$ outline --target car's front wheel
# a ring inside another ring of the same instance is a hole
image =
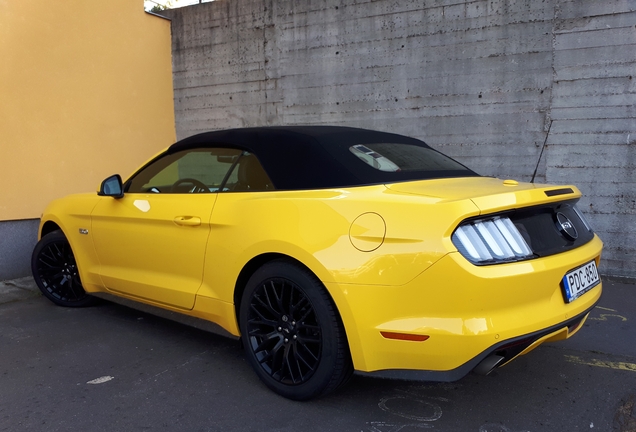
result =
[[[44,296],[56,304],[68,307],[79,307],[88,306],[94,303],[96,299],[85,292],[80,279],[76,261],[68,240],[60,230],[56,230],[42,237],[34,249],[31,262],[32,272],[36,283]]]
[[[334,390],[349,379],[352,373],[352,365],[345,332],[337,310],[322,284],[312,273],[297,264],[283,260],[276,260],[265,265],[255,272],[248,282],[241,300],[239,322],[247,358],[259,377],[270,389],[287,398],[297,400],[305,400],[324,395]]]

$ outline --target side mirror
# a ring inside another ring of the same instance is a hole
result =
[[[105,179],[101,184],[98,194],[100,196],[109,196],[115,198],[121,198],[124,196],[123,189],[123,185],[122,180],[120,175],[116,174]]]

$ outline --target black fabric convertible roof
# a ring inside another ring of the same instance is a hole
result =
[[[332,188],[446,177],[473,176],[478,175],[468,169],[452,171],[433,171],[387,172],[378,170],[364,163],[348,149],[354,144],[390,143],[407,144],[430,148],[422,141],[401,135],[356,128],[333,126],[281,126],[277,127],[260,127],[224,130],[203,133],[192,136],[175,143],[168,150],[168,154],[188,149],[211,147],[225,147],[238,148],[254,154],[259,160],[277,189],[290,190]]]

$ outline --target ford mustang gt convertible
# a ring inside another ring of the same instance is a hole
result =
[[[602,244],[576,205],[581,195],[575,186],[540,185],[481,176],[419,140],[395,134],[346,127],[300,126],[235,129],[198,134],[171,145],[123,181],[118,174],[104,180],[97,193],[77,194],[53,201],[43,213],[32,261],[33,275],[44,296],[61,306],[87,306],[99,296],[144,305],[210,323],[242,341],[249,363],[266,386],[286,398],[305,400],[329,393],[347,381],[353,373],[390,378],[437,381],[455,381],[472,371],[484,374],[545,342],[566,339],[579,330],[603,291],[598,270]]]

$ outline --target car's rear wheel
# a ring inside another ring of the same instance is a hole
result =
[[[305,400],[324,395],[334,390],[349,379],[352,373],[352,365],[345,332],[339,314],[324,287],[314,275],[299,265],[283,260],[276,260],[265,265],[255,272],[249,280],[242,298],[239,319],[243,342],[248,360],[261,380],[272,390],[288,399]]]
[[[69,243],[62,231],[56,230],[42,237],[34,249],[31,262],[32,272],[36,283],[44,295],[55,304],[68,307],[78,307],[89,306],[97,300],[85,292],[80,279],[76,261]]]

